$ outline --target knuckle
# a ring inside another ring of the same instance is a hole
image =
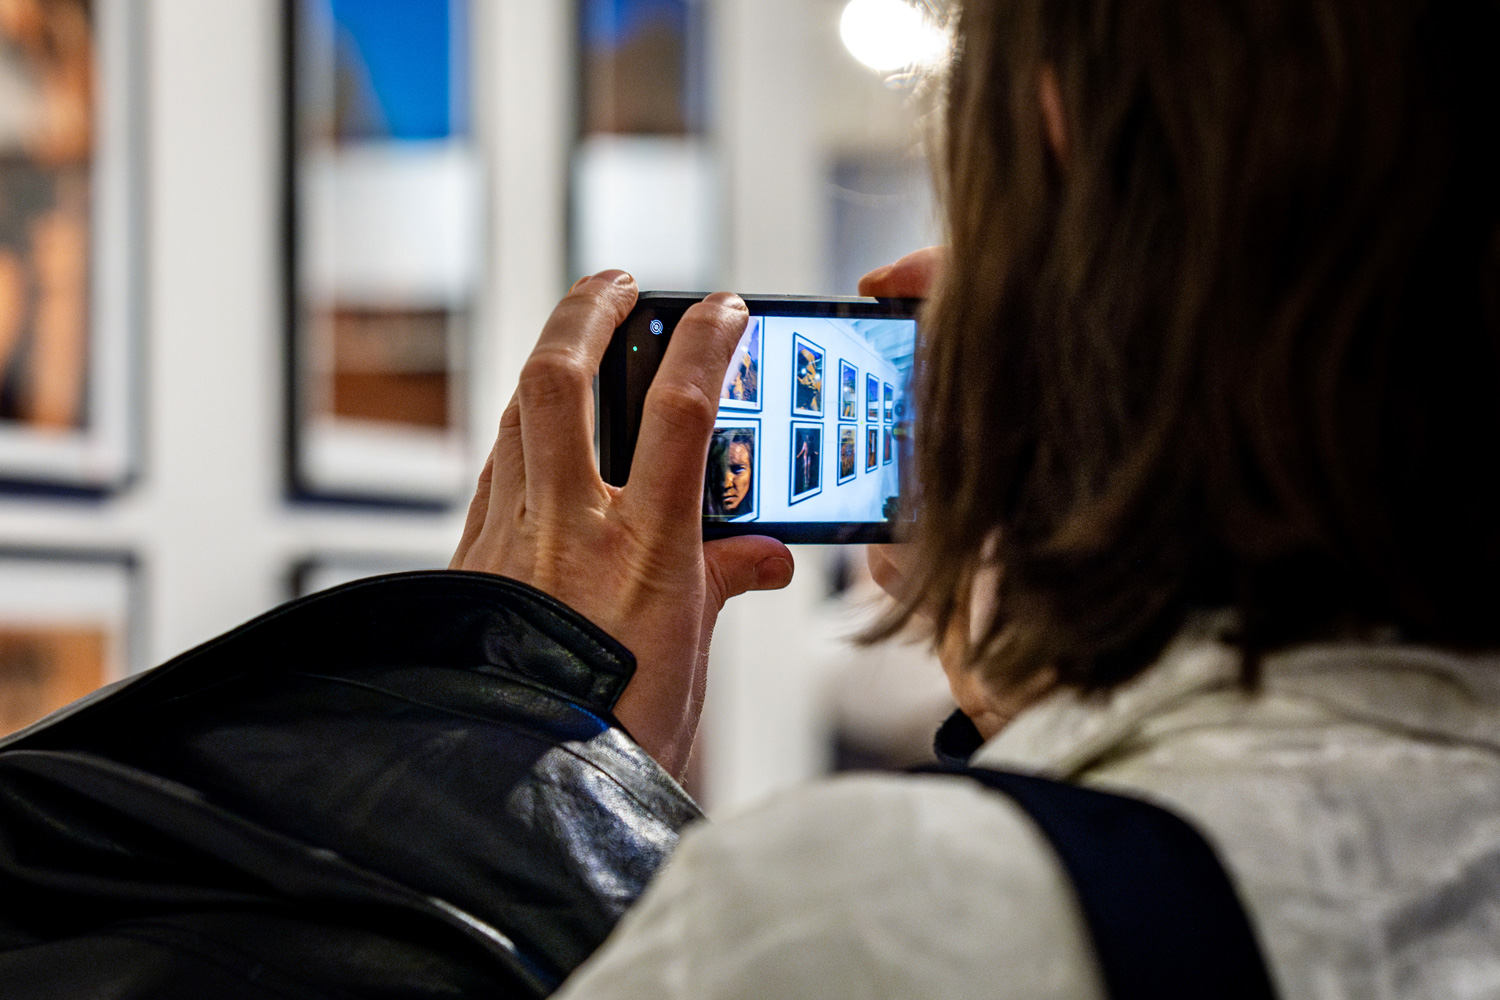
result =
[[[710,429],[717,415],[717,402],[708,396],[701,387],[690,383],[665,383],[652,387],[648,404],[662,419],[675,428],[697,431]]]
[[[589,391],[592,380],[592,374],[585,363],[571,352],[556,350],[539,351],[527,361],[521,372],[518,388],[519,398],[528,406]]]

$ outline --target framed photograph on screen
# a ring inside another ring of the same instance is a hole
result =
[[[139,664],[139,615],[134,558],[125,553],[0,549],[0,737],[21,729],[102,686],[126,678]]]
[[[859,372],[857,367],[849,362],[841,359],[840,364],[839,397],[840,403],[839,420],[858,421],[858,382]]]
[[[719,405],[721,410],[759,411],[762,407],[761,376],[763,357],[763,323],[761,317],[752,317],[748,323],[725,378]]]
[[[857,474],[857,442],[858,429],[857,425],[841,424],[838,428],[838,464],[837,483],[842,484],[855,478]]]
[[[822,492],[822,459],[823,425],[819,423],[792,422],[791,427],[791,458],[789,503],[795,504]]]
[[[792,415],[821,417],[824,412],[824,399],[826,375],[825,352],[821,347],[799,334],[794,333],[792,349]]]
[[[11,13],[0,17],[0,489],[104,493],[125,485],[134,473],[137,448],[137,349],[143,282],[141,245],[143,60],[139,43],[144,18],[141,0],[36,0],[5,5]]]
[[[893,460],[894,427],[887,425],[884,430],[882,435],[883,445],[883,453],[882,464],[890,464]]]
[[[870,422],[878,422],[881,418],[881,400],[880,396],[881,388],[880,380],[874,374],[867,374],[865,379],[866,391],[866,420]]]
[[[469,0],[405,0],[401,3],[372,3],[367,0],[283,0],[286,44],[285,166],[289,380],[289,489],[294,497],[436,505],[453,503],[471,483],[464,435],[469,334],[481,281],[482,211],[479,152],[470,122]]]
[[[879,464],[879,453],[881,429],[877,424],[866,428],[865,472],[875,471]]]
[[[891,384],[885,382],[883,389],[884,422],[888,425],[892,423],[894,419],[894,391]]]
[[[721,418],[716,424],[711,438],[704,482],[703,516],[711,520],[728,521],[749,521],[757,519],[759,514],[759,490],[762,443],[759,420]]]

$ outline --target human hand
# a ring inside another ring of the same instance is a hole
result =
[[[564,602],[617,639],[636,656],[637,670],[614,712],[643,748],[675,776],[684,773],[703,702],[709,642],[718,613],[728,599],[748,590],[784,588],[792,578],[793,560],[785,545],[767,537],[745,536],[704,543],[701,537],[702,491],[709,444],[725,373],[749,317],[743,302],[734,294],[715,294],[689,309],[679,322],[646,399],[630,480],[622,488],[603,483],[593,456],[593,378],[614,331],[636,303],[637,284],[624,272],[609,271],[581,280],[554,311],[521,374],[518,390],[503,415],[496,443],[483,470],[451,568],[500,574],[531,585]]]

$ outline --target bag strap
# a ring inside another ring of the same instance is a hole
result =
[[[1193,827],[1172,812],[1136,799],[1033,776],[967,767],[933,766],[919,772],[965,776],[1008,796],[1032,818],[1051,844],[1071,880],[1085,917],[1111,1000],[1165,1000],[1213,997],[1225,1000],[1274,1000],[1274,992],[1253,930],[1230,881],[1209,844]]]

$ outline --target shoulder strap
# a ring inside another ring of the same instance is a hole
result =
[[[1089,927],[1111,1000],[1167,1000],[1212,997],[1228,1000],[1273,1000],[1274,994],[1254,932],[1230,882],[1209,844],[1194,828],[1173,813],[1140,800],[1032,776],[966,767],[929,767],[923,772],[966,776],[1010,797],[1032,818],[1050,842],[1072,882]]]

